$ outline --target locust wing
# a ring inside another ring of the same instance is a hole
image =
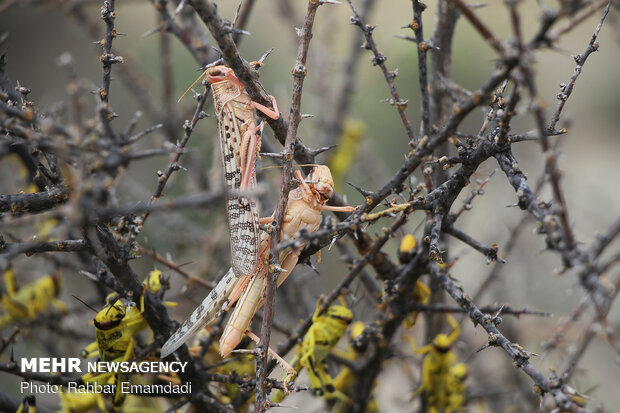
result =
[[[251,276],[256,268],[259,252],[259,218],[257,205],[249,196],[239,195],[240,192],[252,190],[256,182],[253,166],[251,171],[245,172],[253,174],[249,188],[242,188],[241,151],[243,133],[241,121],[235,117],[234,102],[229,102],[223,106],[218,118],[218,126],[227,192],[227,214],[230,232],[232,269],[237,276]]]
[[[161,357],[162,359],[173,353],[193,335],[204,326],[211,322],[223,312],[228,305],[228,299],[238,280],[231,267],[214,289],[205,298],[199,306],[195,309],[191,315],[175,332],[164,344],[161,349]]]

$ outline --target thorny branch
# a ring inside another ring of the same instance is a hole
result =
[[[275,228],[271,234],[270,245],[270,267],[265,294],[265,307],[263,315],[259,348],[263,345],[262,354],[266,354],[266,349],[269,345],[272,321],[274,313],[274,303],[276,284],[278,273],[273,269],[279,264],[278,260],[279,254],[275,249],[280,240],[281,227],[284,217],[289,194],[292,175],[293,146],[301,119],[301,103],[304,80],[307,75],[306,61],[315,18],[318,7],[323,3],[319,1],[308,1],[308,7],[302,28],[298,31],[299,43],[296,61],[292,70],[293,80],[293,90],[288,129],[284,145],[282,181],[280,187],[279,196],[274,215]],[[259,358],[257,362],[257,373],[258,383],[254,413],[263,413],[267,406],[266,370],[267,360]]]
[[[311,255],[334,242],[353,241],[360,255],[356,258],[345,245],[340,245],[349,266],[320,304],[323,312],[341,295],[356,296],[357,279],[369,291],[352,307],[372,320],[354,344],[366,349],[346,365],[356,367],[344,411],[363,412],[371,401],[375,379],[386,367],[409,312],[463,312],[488,335],[484,348],[501,347],[535,387],[541,401],[518,400],[528,410],[539,408],[545,396],[555,411],[589,412],[567,386],[600,326],[615,355],[619,348],[609,315],[620,283],[617,271],[620,255],[614,247],[620,232],[620,217],[610,223],[590,245],[583,247],[567,211],[576,201],[568,197],[561,184],[560,156],[552,137],[570,133],[560,122],[588,58],[599,49],[599,36],[612,2],[562,2],[557,10],[541,7],[541,21],[528,42],[519,1],[505,1],[512,38],[504,40],[473,6],[459,0],[439,1],[432,39],[424,39],[423,27],[430,24],[423,2],[413,1],[412,29],[416,48],[421,120],[417,137],[407,112],[412,105],[398,93],[395,82],[397,70],[390,71],[373,33],[386,28],[366,24],[373,1],[366,0],[358,13],[351,0],[352,22],[357,27],[352,44],[363,34],[363,48],[352,49],[335,103],[333,119],[321,120],[317,133],[334,143],[343,132],[343,122],[353,110],[354,84],[359,86],[357,60],[363,50],[372,52],[372,64],[381,68],[404,129],[386,131],[383,139],[406,151],[401,165],[387,164],[391,174],[370,181],[365,175],[352,177],[352,183],[371,182],[378,187],[373,191],[354,186],[365,200],[352,215],[338,214],[339,223],[327,218],[320,230],[281,242],[279,232],[292,180],[292,161],[311,164],[322,150],[306,147],[299,137],[309,132],[300,126],[302,87],[314,81],[311,64],[306,62],[314,25],[315,12],[326,1],[310,0],[302,27],[297,30],[299,42],[293,70],[293,84],[289,118],[266,119],[284,150],[278,155],[284,166],[274,214],[269,273],[258,354],[265,354],[274,324],[274,295],[278,253],[286,248],[308,245],[298,262],[308,262]],[[101,48],[102,79],[92,112],[80,101],[85,88],[77,75],[77,64],[68,54],[60,61],[68,77],[71,122],[51,109],[44,110],[28,100],[30,89],[8,79],[5,51],[0,57],[0,159],[13,154],[23,166],[28,186],[13,177],[17,186],[0,195],[0,270],[18,268],[20,286],[25,287],[23,259],[62,271],[66,278],[76,268],[94,280],[102,303],[110,288],[137,301],[145,297],[144,317],[153,333],[153,344],[137,343],[136,355],[155,357],[157,348],[176,329],[160,294],[145,293],[137,263],[139,253],[193,281],[201,270],[212,272],[220,248],[218,226],[201,218],[180,216],[185,209],[215,209],[223,194],[207,184],[188,154],[187,174],[175,174],[193,193],[180,196],[169,178],[183,168],[179,162],[200,119],[210,88],[198,95],[192,118],[181,126],[170,106],[173,60],[167,37],[161,42],[163,111],[154,106],[151,92],[143,84],[128,49],[118,53],[117,13],[115,0],[105,0],[101,9],[105,30],[98,43]],[[528,218],[533,218],[547,250],[559,256],[564,271],[572,270],[585,295],[568,320],[560,325],[545,349],[556,352],[566,331],[589,309],[593,312],[580,330],[577,349],[563,364],[560,376],[546,376],[530,362],[532,355],[499,330],[500,314],[547,315],[521,306],[479,306],[476,302],[518,246],[517,235]],[[159,19],[151,33],[169,31],[201,67],[217,60],[198,18],[205,24],[226,65],[232,68],[253,101],[269,106],[272,101],[258,81],[256,72],[239,53],[238,43],[260,11],[253,0],[243,2],[234,25],[222,19],[213,0],[189,0],[172,13],[166,0],[151,0]],[[230,412],[249,408],[245,402],[255,390],[254,411],[261,412],[272,406],[267,396],[271,388],[285,389],[284,383],[267,377],[273,367],[264,357],[257,357],[256,379],[215,369],[228,363],[207,362],[219,329],[215,327],[201,343],[200,357],[183,349],[175,354],[189,365],[187,371],[168,379],[194,383],[193,393],[173,402],[176,408],[188,402],[203,410]],[[485,239],[465,222],[468,211],[489,203],[483,189],[492,178],[489,174],[468,194],[462,193],[487,161],[497,164],[515,193],[517,207],[527,212],[504,245]],[[535,55],[605,8],[584,52],[573,57],[577,65],[571,78],[561,85],[556,108],[548,118],[536,71]],[[452,42],[458,14],[496,53],[495,70],[472,92],[451,77]],[[454,280],[466,276],[458,266],[448,275],[444,235],[449,235],[482,254],[494,267],[472,298]],[[183,127],[184,135],[175,145],[167,168],[157,172],[157,185],[150,198],[131,169],[137,160],[168,153],[167,147],[140,138],[158,136],[163,131],[169,143]],[[545,180],[551,185],[552,199],[546,200],[538,185],[531,188],[512,145],[540,140],[545,166]],[[158,124],[135,132],[140,116],[115,113],[113,66],[129,87],[141,109]],[[388,253],[391,240],[400,236],[419,215],[427,218],[422,238],[407,258],[394,262]],[[275,328],[286,336],[277,349],[283,356],[301,342],[312,325],[314,309],[300,305],[291,315],[305,319],[299,327]],[[429,279],[437,282],[456,304],[423,304],[411,298],[418,282]],[[64,10],[93,37],[100,38],[101,24],[93,21],[84,2],[70,2]],[[22,373],[11,363],[0,363],[0,370],[26,379],[67,385],[73,378]],[[181,264],[182,251],[195,241],[208,261],[186,271]],[[161,221],[165,232],[180,234],[182,249],[154,234]],[[490,107],[475,134],[466,125],[485,104]],[[231,401],[220,385],[233,383],[247,393]],[[534,131],[517,131],[515,119],[532,116]],[[37,318],[20,324],[38,334]],[[17,328],[2,344],[22,339]],[[16,401],[0,396],[0,404],[15,407]],[[294,7],[287,7],[286,25],[293,20]],[[412,175],[419,172],[426,184],[416,185]],[[117,132],[120,119],[130,119],[123,132]],[[187,235],[200,226],[198,243]],[[166,202],[157,202],[165,192],[175,194]],[[372,175],[374,165],[364,165],[363,174]],[[334,196],[332,203],[344,206],[343,198]],[[3,294],[2,305],[17,299]],[[131,184],[141,189],[127,197]],[[440,171],[443,179],[430,179]],[[581,223],[584,217],[570,214]],[[464,198],[462,207],[454,203]]]
[[[398,111],[408,136],[411,145],[415,147],[416,139],[411,124],[405,112],[408,104],[407,100],[401,100],[393,81],[396,77],[396,73],[387,69],[385,62],[387,59],[377,48],[377,46],[372,36],[372,32],[376,28],[364,22],[355,8],[351,0],[347,0],[354,14],[351,19],[351,23],[359,27],[364,34],[366,40],[364,47],[372,51],[373,55],[372,62],[373,66],[379,66],[382,71],[386,81],[388,84],[392,98],[389,103],[396,107]]]

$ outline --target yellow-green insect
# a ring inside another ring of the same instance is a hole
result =
[[[415,397],[421,394],[425,399],[430,413],[444,412],[449,413],[463,406],[458,406],[462,398],[464,403],[464,381],[468,370],[459,365],[458,356],[450,349],[460,333],[460,328],[458,323],[449,313],[446,317],[453,330],[449,335],[441,333],[434,337],[431,343],[417,349],[411,338],[410,344],[415,353],[425,355],[422,367],[422,382],[412,397]]]
[[[46,275],[20,288],[17,285],[13,268],[9,268],[4,273],[4,279],[6,291],[0,298],[4,314],[0,319],[0,329],[9,323],[27,320],[33,320],[39,315],[44,313],[51,305],[62,312],[66,312],[66,307],[61,301],[57,299],[62,283],[62,279],[59,273],[52,275]]]
[[[398,253],[399,261],[402,264],[407,264],[417,255],[418,251],[417,252],[418,243],[416,237],[411,234],[406,234],[401,240]],[[431,291],[429,287],[420,280],[417,281],[413,291],[413,299],[415,302],[423,305],[429,302],[431,295]],[[408,329],[415,325],[419,312],[417,311],[412,311],[404,320],[405,327]]]
[[[95,315],[94,322],[96,333],[96,340],[82,350],[81,357],[88,358],[98,356],[101,361],[114,362],[120,362],[127,361],[133,356],[135,344],[135,336],[149,326],[142,315],[144,308],[144,293],[141,298],[140,309],[133,302],[129,301],[125,304],[117,294],[113,293],[108,297],[106,306]],[[144,288],[156,293],[160,291],[162,284],[166,282],[160,271],[155,270],[150,272],[144,282]],[[112,373],[88,373],[81,378],[85,382],[95,382],[102,385],[107,383]],[[117,385],[113,401],[115,406],[120,406],[125,398],[125,394],[121,392],[121,386]],[[115,384],[120,382],[120,373],[116,373],[115,378]],[[168,306],[175,306],[176,303],[164,302]]]
[[[61,403],[60,413],[84,413],[92,411],[97,408],[103,412],[107,411],[103,397],[101,393],[89,392],[73,392],[73,393],[62,391],[59,395]]]
[[[36,413],[36,401],[35,397],[30,395],[25,397],[17,408],[16,413]]]
[[[468,368],[466,364],[461,362],[450,367],[447,378],[448,400],[448,404],[450,409],[458,411],[465,406],[466,398],[466,392],[467,388],[466,384],[466,380],[468,373]]]
[[[330,413],[342,413],[348,410],[352,402],[347,396],[350,392],[355,382],[356,374],[351,368],[344,365],[333,381],[333,385],[336,391],[325,395],[325,398],[332,407]],[[337,354],[342,358],[353,361],[358,359],[364,353],[365,349],[351,345],[366,329],[366,325],[362,321],[357,321],[351,325],[349,335],[350,343],[342,354]],[[375,397],[371,394],[365,409],[365,413],[380,413],[379,408]],[[376,381],[372,384],[374,389]]]
[[[322,301],[320,298],[317,303],[317,307],[313,316],[313,323],[304,336],[302,343],[298,346],[295,358],[292,364],[294,369],[299,372],[302,368],[306,368],[314,394],[320,396],[336,392],[331,377],[327,371],[326,357],[346,332],[347,327],[353,319],[353,313],[342,301],[342,305],[334,305],[329,307],[324,314],[319,315],[320,306]],[[284,397],[284,392],[276,391],[271,399],[275,402],[280,402]]]
[[[345,176],[355,161],[359,146],[359,141],[366,131],[366,124],[361,121],[349,120],[345,122],[344,128],[336,149],[329,161],[329,166],[331,170],[334,181],[335,189],[340,192]]]

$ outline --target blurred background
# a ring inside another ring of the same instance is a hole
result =
[[[361,44],[359,28],[350,24],[351,9],[346,3],[319,7],[307,67],[301,113],[315,115],[301,122],[298,136],[311,148],[338,142],[352,154],[352,163],[337,179],[338,190],[352,206],[365,201],[346,181],[368,190],[376,190],[394,174],[410,148],[397,111],[385,101],[391,96],[380,70],[371,64],[371,53],[364,50],[355,66],[354,91],[344,133],[335,139],[326,131],[337,105],[337,94],[349,74],[343,69],[354,47]],[[488,245],[498,243],[500,255],[518,225],[520,234],[497,280],[476,302],[480,306],[498,302],[554,314],[550,317],[505,317],[501,328],[511,340],[540,355],[531,361],[545,375],[552,368],[562,368],[590,314],[573,324],[557,349],[546,354],[540,344],[551,337],[561,318],[570,315],[583,295],[573,272],[558,275],[559,256],[545,252],[544,238],[536,233],[533,219],[521,220],[527,213],[515,207],[516,197],[501,171],[494,175],[456,226]],[[560,138],[562,183],[571,222],[578,241],[588,244],[617,218],[620,211],[619,166],[620,91],[618,72],[620,61],[617,11],[613,8],[599,36],[600,49],[588,61],[565,110],[562,124],[569,132]],[[84,91],[80,97],[85,118],[94,116],[95,97],[85,92],[101,87],[100,44],[104,26],[100,16],[100,1],[13,1],[0,2],[0,35],[7,36],[6,70],[12,80],[33,90],[28,97],[42,110],[68,118],[68,60]],[[116,2],[116,29],[121,32],[112,45],[126,61],[113,67],[110,103],[117,115],[112,127],[123,131],[138,111],[143,111],[136,130],[146,129],[162,121],[146,111],[131,83],[141,83],[159,113],[164,113],[169,124],[139,141],[137,148],[164,148],[183,137],[182,120],[191,118],[195,104],[190,95],[176,105],[175,101],[199,75],[199,65],[175,37],[154,32],[162,23],[151,2],[127,0]],[[224,205],[219,208],[152,214],[140,237],[141,245],[177,262],[190,274],[213,281],[227,270],[230,260]],[[259,59],[270,47],[274,49],[260,71],[260,81],[268,93],[276,97],[281,114],[289,113],[293,67],[297,48],[295,29],[302,24],[306,4],[290,1],[256,1],[240,45],[240,53],[247,61]],[[91,281],[79,274],[80,264],[73,256],[21,257],[13,263],[20,283],[31,281],[62,266],[64,282],[61,298],[70,309],[61,326],[86,333],[76,339],[58,340],[52,332],[22,337],[15,348],[16,356],[75,355],[94,338],[91,316],[71,295],[90,302],[99,296]],[[471,411],[501,411],[515,405],[532,384],[529,378],[513,368],[506,354],[497,348],[475,353],[488,339],[482,330],[465,321],[454,351],[470,365],[469,387],[478,390],[505,388],[471,404]],[[376,1],[366,21],[375,26],[374,37],[389,69],[399,71],[395,82],[401,97],[408,100],[408,114],[417,135],[420,117],[416,43],[397,37],[410,34],[411,1]],[[312,258],[321,276],[306,266],[299,266],[283,286],[276,301],[276,319],[290,328],[312,311],[319,294],[329,292],[347,270],[337,249],[324,250],[320,265]],[[201,119],[181,163],[186,169],[176,174],[165,189],[165,198],[222,186],[215,117]],[[536,83],[549,115],[555,106],[560,83],[568,81],[575,68],[574,54],[583,53],[602,14],[598,12],[560,38],[555,48],[536,52]],[[583,358],[570,385],[591,397],[590,408],[602,402],[611,412],[620,404],[618,355],[599,333]],[[410,396],[419,383],[421,357],[413,355],[404,337],[379,379],[376,394],[381,411],[416,411]],[[497,56],[465,19],[458,21],[453,48],[453,80],[466,89],[476,90],[494,70]],[[148,200],[157,185],[156,171],[168,167],[168,155],[135,161],[118,178],[114,194],[119,205]],[[491,269],[485,258],[457,240],[449,239],[450,256],[458,259],[450,272],[469,294],[475,292]],[[170,270],[172,287],[166,298],[181,304],[170,312],[172,318],[182,322],[209,291],[202,287],[184,288],[186,281]],[[512,146],[520,166],[533,186],[545,170],[538,142],[525,142]],[[503,2],[491,1],[475,12],[503,40],[512,37],[509,16]],[[519,2],[524,39],[530,39],[539,27],[540,11],[537,0]],[[278,168],[259,171],[267,190],[261,201],[261,216],[272,212],[280,177]],[[1,193],[20,191],[14,164],[0,158]],[[291,395],[285,403],[310,411],[322,411],[322,401],[304,392]],[[363,289],[356,284],[351,292],[360,304],[352,304],[356,319],[372,320],[376,310],[362,299]],[[535,125],[523,98],[511,132],[529,132]],[[486,114],[487,107],[470,114],[459,131],[476,135]],[[0,387],[20,399],[19,379],[0,372]],[[421,236],[425,213],[415,212],[402,232]],[[131,263],[135,271],[142,275],[155,268],[166,269],[146,256]],[[423,16],[425,38],[431,37],[436,2],[430,2]],[[0,225],[3,231],[24,236],[30,231],[17,219]],[[238,2],[228,1],[218,3],[220,16],[233,20]],[[497,164],[487,160],[473,178],[486,179]],[[618,334],[620,314],[617,305],[609,315],[609,327]],[[263,150],[280,147],[266,127]],[[400,235],[384,249],[396,259]],[[392,222],[384,219],[367,229],[373,235]],[[410,332],[423,344],[423,321]],[[58,406],[55,396],[42,396],[43,406]],[[546,185],[540,196],[549,201],[552,195]],[[62,210],[44,216],[62,218]],[[329,164],[329,151],[318,160]],[[162,87],[171,76],[172,90]],[[210,100],[204,111],[214,113]],[[271,164],[264,158],[261,167]],[[618,250],[618,241],[609,250]]]

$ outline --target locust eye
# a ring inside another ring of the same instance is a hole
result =
[[[100,322],[95,319],[94,322],[95,327],[100,330],[108,330],[113,328],[121,324],[122,319],[105,320],[105,321]]]
[[[210,72],[209,71],[209,76],[217,77],[218,76],[222,76],[225,74],[219,69],[217,69]]]

